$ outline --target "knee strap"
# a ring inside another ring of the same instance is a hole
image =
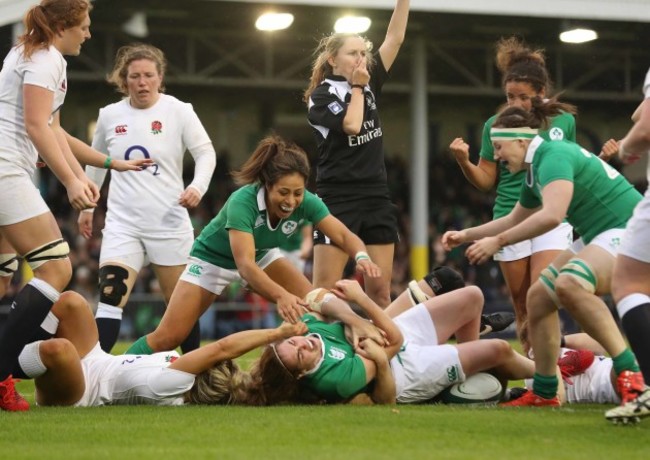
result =
[[[419,286],[415,280],[413,280],[408,283],[407,292],[410,300],[413,306],[424,302],[430,298]]]
[[[558,274],[557,269],[552,265],[550,265],[542,271],[539,279],[551,298],[555,304],[559,307],[561,306],[559,299],[555,291],[555,282],[557,278]]]
[[[19,263],[18,262],[18,258],[16,254],[0,254],[0,277],[7,277],[11,276],[15,273],[18,268]]]
[[[114,265],[104,265],[99,270],[99,286],[100,296],[99,301],[104,304],[115,307],[119,306],[122,300],[127,293],[128,287],[125,282],[128,278],[129,274],[128,270],[123,267]]]
[[[49,261],[63,259],[67,258],[70,251],[68,243],[62,239],[56,240],[41,246],[31,251],[24,256],[24,258],[32,270],[37,268]]]
[[[569,276],[576,280],[581,287],[591,294],[595,294],[597,285],[597,279],[590,265],[582,259],[577,258],[573,258],[565,265],[564,265],[560,271],[560,275]]]

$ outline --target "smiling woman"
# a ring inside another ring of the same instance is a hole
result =
[[[192,247],[190,260],[173,292],[167,309],[157,329],[146,337],[142,337],[129,349],[129,353],[142,353],[175,348],[187,335],[192,325],[231,282],[240,281],[270,301],[275,302],[282,318],[292,323],[298,322],[305,304],[302,299],[312,288],[311,283],[282,254],[279,248],[280,242],[299,237],[301,223],[311,223],[357,260],[357,270],[370,277],[379,277],[380,269],[367,258],[365,245],[337,219],[331,215],[323,202],[304,187],[310,171],[309,162],[306,153],[296,145],[276,136],[269,136],[261,141],[248,160],[233,176],[240,188],[231,195],[219,213],[203,230]]]

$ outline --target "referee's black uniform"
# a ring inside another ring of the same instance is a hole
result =
[[[328,76],[312,93],[309,100],[308,120],[313,129],[318,147],[317,174],[316,178],[317,192],[334,216],[340,220],[366,244],[389,244],[398,242],[396,207],[391,202],[388,187],[383,148],[383,136],[377,104],[383,84],[389,78],[381,58],[378,54],[377,64],[364,91],[365,100],[363,121],[360,134],[348,135],[343,130],[343,122],[351,96],[351,86],[343,76]],[[330,244],[329,240],[320,232],[315,231],[314,244]]]

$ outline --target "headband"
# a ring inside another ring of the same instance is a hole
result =
[[[519,128],[491,128],[490,132],[490,136],[492,141],[499,140],[504,141],[508,141],[520,139],[524,139],[529,140],[534,138],[538,133],[538,129],[536,129],[525,127]]]

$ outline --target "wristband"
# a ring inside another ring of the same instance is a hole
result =
[[[355,262],[357,262],[357,263],[361,260],[367,260],[371,261],[371,260],[368,254],[364,251],[360,251],[356,253],[355,258]]]
[[[112,158],[109,156],[107,156],[104,162],[103,167],[105,169],[110,169],[110,165],[112,161]]]
[[[312,311],[319,313],[323,312],[322,311],[322,305],[331,299],[335,297],[330,291],[324,288],[316,288],[308,293],[305,298],[305,302],[308,303],[308,308]]]
[[[365,85],[359,84],[352,84],[350,85],[352,89],[354,88],[358,88],[362,90],[363,92],[365,89]]]

